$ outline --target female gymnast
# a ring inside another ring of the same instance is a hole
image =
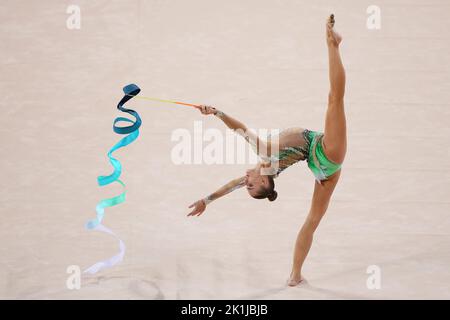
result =
[[[277,193],[274,189],[274,179],[285,169],[298,161],[305,160],[315,177],[315,184],[309,213],[298,234],[295,245],[292,270],[288,282],[288,286],[296,286],[302,282],[302,266],[312,244],[313,235],[328,207],[332,194],[339,179],[341,171],[341,166],[345,158],[347,142],[346,135],[346,119],[344,109],[345,71],[340,56],[339,48],[342,38],[334,29],[334,14],[327,19],[326,28],[326,41],[328,48],[329,72],[330,89],[328,96],[328,105],[323,133],[301,128],[291,128],[283,130],[279,135],[278,141],[275,145],[268,141],[264,141],[247,129],[245,125],[239,121],[211,106],[201,106],[201,113],[205,115],[213,114],[219,118],[229,127],[244,137],[255,149],[261,160],[254,168],[247,170],[246,175],[233,180],[205,198],[195,202],[188,208],[194,208],[187,216],[200,216],[205,210],[209,203],[241,187],[245,186],[250,196],[257,199],[267,199],[273,202],[277,197]]]

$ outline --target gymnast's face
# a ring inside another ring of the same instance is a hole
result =
[[[269,186],[269,180],[267,175],[261,175],[261,169],[263,165],[259,162],[255,167],[246,171],[245,183],[246,185],[247,190],[250,196],[254,197],[260,194],[262,189],[270,187]]]

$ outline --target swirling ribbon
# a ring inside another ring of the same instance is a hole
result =
[[[104,199],[99,202],[96,207],[97,214],[95,219],[90,220],[86,225],[86,229],[94,230],[110,234],[117,238],[119,242],[119,252],[111,258],[96,263],[83,271],[83,273],[93,274],[103,269],[111,267],[122,261],[125,253],[126,247],[123,241],[111,230],[103,225],[102,221],[104,217],[104,208],[111,207],[117,205],[125,201],[126,187],[124,183],[119,178],[122,171],[122,167],[120,162],[112,156],[113,151],[126,146],[136,140],[139,135],[139,128],[142,123],[140,116],[136,111],[125,108],[124,104],[135,96],[140,92],[140,88],[134,84],[129,84],[123,88],[125,96],[120,101],[117,107],[120,111],[128,113],[135,117],[135,121],[122,117],[118,117],[114,120],[113,127],[113,131],[118,134],[128,134],[115,145],[110,150],[107,155],[114,169],[113,173],[107,176],[98,176],[97,179],[99,186],[104,186],[117,181],[123,188],[123,192],[119,195],[112,198]],[[121,121],[130,122],[133,124],[125,127],[118,127],[116,124]]]

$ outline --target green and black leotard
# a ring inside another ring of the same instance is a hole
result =
[[[319,183],[322,181],[327,179],[341,168],[341,164],[338,164],[330,160],[326,157],[322,143],[323,137],[323,133],[306,129],[301,132],[306,143],[304,145],[292,147],[286,147],[280,150],[277,154],[266,157],[260,156],[262,160],[267,162],[269,161],[278,168],[274,177],[278,177],[280,173],[292,165],[300,161],[306,160],[310,169]]]

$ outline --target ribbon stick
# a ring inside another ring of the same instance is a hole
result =
[[[138,86],[134,84],[130,84],[123,88],[125,95],[120,101],[117,107],[120,111],[128,113],[135,117],[135,121],[131,120],[127,118],[119,117],[114,120],[113,127],[113,131],[118,134],[128,134],[115,145],[110,150],[107,154],[111,164],[114,168],[113,173],[107,176],[98,176],[97,180],[100,187],[116,182],[122,185],[124,191],[119,195],[112,198],[102,200],[97,204],[96,209],[97,214],[95,219],[90,220],[86,225],[87,229],[106,233],[112,235],[118,239],[119,243],[119,252],[111,258],[98,262],[84,270],[83,273],[93,274],[103,269],[111,267],[122,261],[126,250],[125,244],[112,230],[101,224],[104,217],[104,208],[111,207],[117,205],[125,201],[126,187],[124,183],[119,178],[122,171],[122,167],[120,162],[112,156],[113,151],[126,146],[136,140],[139,135],[139,128],[142,122],[139,114],[135,111],[124,107],[124,104],[138,94],[140,90]],[[132,125],[121,127],[115,126],[119,121],[131,122]]]
[[[148,97],[140,96],[136,96],[136,98],[141,99],[153,101],[168,103],[171,103],[181,105],[194,107],[198,109],[202,107],[199,105],[182,102],[170,100],[166,100],[157,98]],[[132,96],[131,93],[130,96]]]

